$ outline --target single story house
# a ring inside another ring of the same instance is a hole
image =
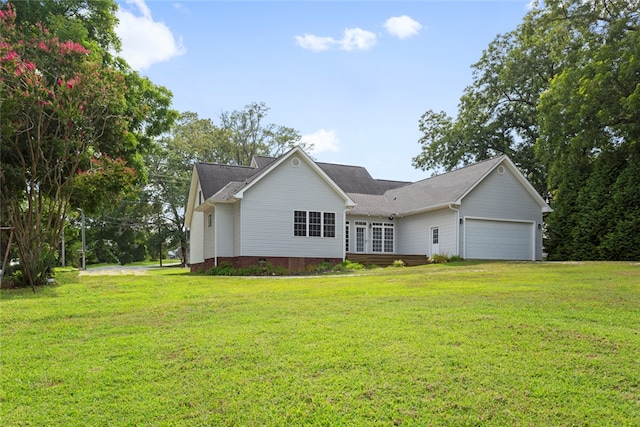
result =
[[[435,254],[457,255],[466,259],[542,260],[542,215],[552,210],[507,156],[498,157],[413,183],[375,179],[362,167],[316,162],[298,146],[278,158],[256,157],[248,167],[201,163],[194,165],[186,214],[186,224],[189,234],[189,261],[192,271],[205,270],[226,260],[238,268],[266,261],[295,271],[325,261],[335,263],[360,256],[393,259],[416,258],[424,260]]]

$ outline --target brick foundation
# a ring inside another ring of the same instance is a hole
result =
[[[218,265],[224,262],[228,262],[235,268],[243,268],[264,263],[269,263],[273,265],[285,268],[292,273],[305,271],[308,267],[325,262],[335,265],[342,262],[342,258],[320,258],[298,257],[263,257],[241,256],[239,257],[217,257]],[[201,263],[190,264],[190,268],[191,272],[204,272],[214,267],[215,260],[210,258]]]

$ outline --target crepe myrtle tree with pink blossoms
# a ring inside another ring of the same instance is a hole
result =
[[[7,2],[0,11],[0,25],[2,32],[0,43],[1,162],[0,177],[0,218],[2,225],[9,224],[15,228],[16,244],[21,258],[24,284],[33,287],[45,283],[50,273],[66,216],[71,209],[80,208],[90,212],[111,196],[131,187],[138,177],[137,171],[141,166],[136,137],[129,129],[132,111],[125,98],[127,88],[123,72],[106,65],[99,52],[92,53],[80,43],[60,40],[40,24],[25,26],[17,25],[15,9]]]

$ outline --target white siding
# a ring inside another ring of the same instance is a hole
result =
[[[194,210],[192,214],[191,223],[189,242],[189,263],[194,264],[204,262],[204,252],[203,248],[204,236],[204,216],[202,212],[198,212]],[[201,188],[199,184],[196,191],[196,196],[192,208],[195,208],[199,205],[198,194],[200,194]]]
[[[240,256],[241,252],[241,210],[242,200],[236,202],[233,206],[233,256]]]
[[[216,256],[215,251],[215,231],[216,213],[214,208],[212,208],[204,212],[203,218],[204,224],[203,223],[204,231],[204,240],[203,244],[204,258],[208,259],[212,258]],[[211,226],[209,226],[209,215],[211,215]]]
[[[194,264],[204,262],[203,244],[204,234],[203,224],[204,226],[203,216],[203,212],[193,212],[191,223],[189,249],[189,254],[190,256],[189,263]]]
[[[345,202],[300,156],[292,156],[266,175],[252,187],[245,192],[242,200],[240,222],[241,231],[240,256],[278,256],[343,258],[343,229]],[[293,235],[293,222],[294,210],[329,212],[335,213],[336,225],[336,236],[332,238],[314,237],[299,237]],[[294,167],[290,161],[296,157],[299,161],[299,167]]]
[[[227,204],[218,204],[216,207],[216,230],[217,234],[216,249],[216,256],[233,256],[234,234],[234,209],[233,205]]]
[[[465,196],[459,209],[461,218],[470,217],[489,219],[497,219],[517,221],[529,221],[535,224],[535,233],[536,259],[542,259],[542,233],[536,226],[542,222],[542,215],[540,206],[510,171],[506,166],[503,174],[499,174],[497,169],[491,172],[472,192]],[[460,232],[460,240],[461,256],[465,257],[463,249],[465,244],[463,231]],[[463,225],[460,230],[464,230]]]
[[[424,213],[401,218],[398,219],[398,233],[397,252],[402,254],[413,255],[423,255],[431,256],[430,231],[431,227],[439,227],[439,232],[440,248],[439,253],[449,255],[456,255],[456,213],[450,209],[446,208],[430,212]]]

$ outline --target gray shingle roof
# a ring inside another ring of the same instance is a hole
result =
[[[431,207],[455,203],[505,157],[501,156],[481,162],[413,183],[399,181],[375,180],[364,167],[324,163],[316,163],[357,205],[349,213],[368,215],[402,215]],[[254,167],[232,166],[207,163],[197,163],[196,167],[202,188],[204,199],[214,197],[219,200],[228,200],[248,183],[259,177],[277,158],[259,156],[254,158]]]
[[[272,163],[277,160],[277,158],[264,156],[254,156],[253,159],[258,168],[262,169],[268,166]]]
[[[345,193],[354,193],[382,195],[387,190],[410,184],[409,182],[392,181],[384,180],[375,180],[364,167],[325,163],[318,162],[317,164]]]
[[[484,161],[407,185],[386,191],[383,195],[359,194],[347,193],[356,204],[356,208],[349,212],[355,214],[384,215],[404,215],[421,209],[455,203],[495,166],[505,157],[501,156]]]
[[[244,182],[248,180],[260,170],[258,169],[249,167],[224,165],[209,163],[196,163],[195,165],[202,189],[204,200],[208,199],[232,182]]]
[[[364,167],[329,163],[315,162],[345,193],[381,194],[390,189],[410,184],[410,182],[386,180],[379,180],[372,178],[368,171]],[[252,163],[259,168],[265,168],[278,159],[277,158],[262,156],[255,156]]]

